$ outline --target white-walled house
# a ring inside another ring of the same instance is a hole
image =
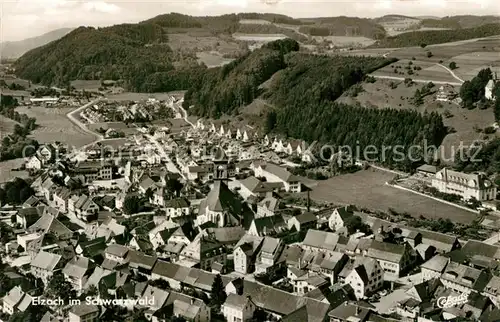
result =
[[[20,286],[14,286],[2,299],[2,312],[8,315],[12,315],[17,312],[25,312],[32,304],[33,298],[28,294],[23,291]]]
[[[171,218],[186,216],[190,214],[190,204],[188,200],[184,198],[175,198],[177,199],[167,200],[165,203],[165,207],[166,215]]]
[[[345,223],[347,219],[354,215],[353,211],[348,207],[341,207],[334,209],[334,210],[328,219],[328,224],[330,229],[334,231],[336,231],[344,227],[345,227]]]
[[[240,295],[231,293],[227,297],[225,302],[222,307],[222,312],[227,321],[236,322],[242,322],[251,319],[256,308],[256,305],[252,302],[251,298],[244,295]]]
[[[358,300],[363,299],[378,289],[382,287],[383,283],[384,272],[376,259],[358,256],[355,260],[352,266],[348,266],[340,273],[344,278],[343,284],[349,284],[353,289]]]

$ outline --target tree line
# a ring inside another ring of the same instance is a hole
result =
[[[500,23],[488,24],[473,28],[463,29],[441,30],[413,31],[381,39],[376,42],[372,47],[387,48],[394,48],[418,46],[423,46],[442,43],[458,41],[492,36],[500,34]]]
[[[2,138],[0,150],[0,161],[2,161],[29,156],[34,154],[39,145],[37,141],[27,137],[36,127],[36,119],[28,117],[27,115],[18,113],[15,109],[18,103],[16,99],[11,96],[7,96],[1,95],[0,100],[0,114],[4,116],[20,123],[15,125],[13,133]],[[34,147],[31,149],[26,149],[26,147]]]
[[[184,103],[186,108],[191,107],[190,112],[200,116],[217,118],[224,114],[239,114],[239,107],[249,103],[258,95],[276,107],[266,115],[265,126],[267,131],[310,142],[317,141],[335,146],[350,146],[353,152],[358,145],[362,149],[370,145],[376,146],[380,151],[382,146],[392,146],[401,145],[405,152],[412,144],[421,144],[426,140],[429,145],[440,144],[447,131],[438,113],[422,114],[415,111],[400,111],[393,109],[383,109],[379,110],[341,104],[335,102],[344,92],[365,79],[367,74],[394,61],[379,57],[355,57],[341,56],[337,57],[310,55],[297,52],[298,44],[290,40],[270,43],[262,49],[221,68],[211,69],[186,94]],[[392,166],[407,169],[415,165],[394,160],[392,151],[388,151],[379,162]],[[265,81],[267,86],[260,86]]]

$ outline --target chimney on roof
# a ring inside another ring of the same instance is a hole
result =
[[[358,316],[361,312],[361,308],[358,306],[356,306],[356,316]]]
[[[194,297],[191,297],[191,305],[194,305],[195,300]]]

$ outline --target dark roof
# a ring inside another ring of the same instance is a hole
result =
[[[128,253],[127,258],[130,267],[135,268],[141,267],[150,270],[152,270],[155,264],[157,259],[156,256],[150,256],[138,251],[132,250],[131,249]]]
[[[165,208],[174,208],[176,209],[181,208],[185,208],[189,207],[190,204],[188,200],[184,198],[176,198],[178,199],[167,200],[165,203]]]
[[[305,212],[305,213],[295,216],[295,218],[298,222],[302,224],[312,222],[317,221],[317,218],[315,214],[311,212]]]
[[[274,231],[279,233],[280,232],[288,228],[282,215],[276,215],[274,216],[255,218],[253,221],[257,230],[259,234],[260,235],[265,233],[269,233]]]
[[[366,321],[368,317],[372,312],[371,310],[363,307],[358,306],[355,304],[345,302],[342,304],[330,311],[328,315],[333,318],[338,319],[342,321],[346,321],[352,317],[356,317],[358,321]]]

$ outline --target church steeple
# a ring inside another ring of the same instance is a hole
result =
[[[216,151],[213,160],[214,165],[213,170],[214,171],[213,175],[213,179],[215,180],[224,181],[229,179],[228,167],[229,165],[229,160],[226,155],[223,149],[219,147]]]

